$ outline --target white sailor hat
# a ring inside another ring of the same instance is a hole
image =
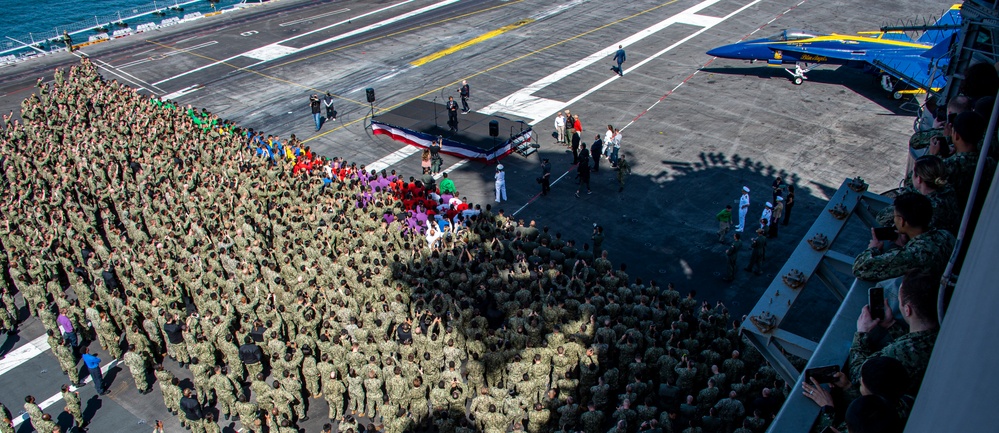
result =
[[[772,208],[773,206],[771,202],[766,202],[765,205],[768,208]]]
[[[497,170],[503,170],[504,168],[505,167],[501,164],[498,164],[497,166]]]
[[[743,191],[749,193],[747,192],[751,192],[750,191],[749,187],[745,186],[742,187]]]

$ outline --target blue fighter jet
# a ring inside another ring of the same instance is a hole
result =
[[[861,32],[856,35],[824,34],[801,30],[787,29],[767,38],[744,41],[714,48],[706,54],[720,58],[755,61],[766,61],[768,65],[782,67],[790,74],[794,84],[799,85],[808,78],[804,75],[816,66],[824,64],[843,65],[861,65],[872,67],[880,74],[882,87],[897,99],[908,93],[936,92],[946,84],[945,72],[949,49],[955,36],[960,29],[960,5],[953,5],[934,25],[917,28],[901,28],[870,32]],[[914,41],[905,34],[912,30],[922,30],[922,35]]]

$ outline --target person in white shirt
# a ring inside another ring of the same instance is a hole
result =
[[[620,129],[614,129],[614,135],[612,139],[612,149],[610,157],[610,161],[613,167],[616,167],[618,162],[620,148],[620,144],[623,137],[623,135],[620,131]]]
[[[440,230],[436,221],[434,218],[427,218],[427,225],[426,238],[428,242],[428,248],[433,249],[443,236],[443,232]]]
[[[766,202],[764,210],[761,214],[760,221],[760,229],[766,229],[771,219],[772,215],[773,204],[770,202]]]
[[[612,125],[607,125],[607,130],[604,135],[602,153],[604,157],[609,159],[613,145],[614,129]]]
[[[559,112],[556,117],[554,123],[557,135],[557,143],[565,143],[565,119],[563,113]]]
[[[496,202],[501,202],[507,200],[507,196],[505,184],[505,174],[504,167],[501,163],[496,167],[495,180]]]
[[[750,204],[750,200],[749,195],[750,189],[746,186],[744,186],[742,196],[740,197],[740,201],[738,213],[739,217],[739,223],[735,231],[738,232],[743,232],[745,225],[745,220],[748,210]]]

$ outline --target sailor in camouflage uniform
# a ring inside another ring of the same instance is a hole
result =
[[[942,274],[954,247],[955,239],[953,235],[946,231],[929,227],[933,212],[932,205],[929,199],[919,193],[906,193],[897,197],[894,202],[895,214],[895,226],[905,244],[899,248],[884,249],[881,241],[873,237],[868,248],[856,257],[853,267],[854,275],[858,278],[871,281],[879,281],[901,276],[911,269],[919,268],[927,270],[932,273]]]

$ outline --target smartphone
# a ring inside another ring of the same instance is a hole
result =
[[[831,383],[836,381],[835,374],[840,371],[840,366],[836,365],[830,365],[832,366],[827,366],[808,369],[805,372],[805,377],[806,383],[810,383],[810,378],[815,378],[820,383]]]
[[[873,287],[869,289],[869,309],[872,319],[877,319],[884,320],[884,295],[883,288],[879,287]]]
[[[874,228],[874,235],[877,240],[884,241],[895,241],[898,237],[898,233],[894,226],[889,226],[883,227]]]

